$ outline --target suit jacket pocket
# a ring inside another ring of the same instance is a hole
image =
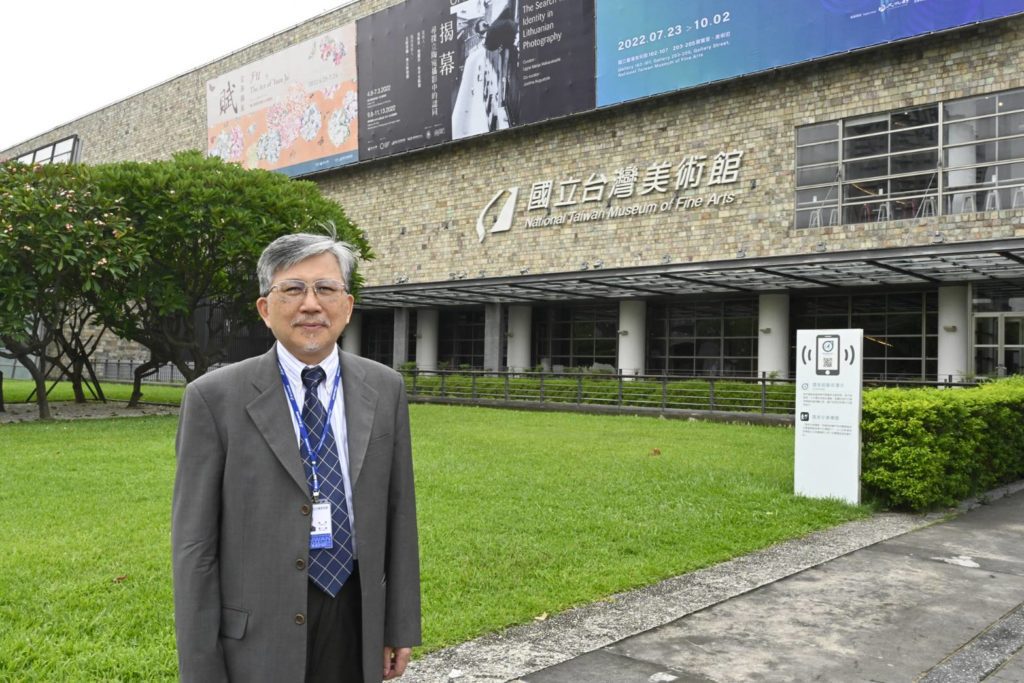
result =
[[[220,635],[223,637],[235,639],[242,639],[245,633],[249,614],[243,610],[227,607],[222,607],[221,612]]]

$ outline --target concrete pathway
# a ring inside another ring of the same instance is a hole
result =
[[[403,680],[409,683],[503,683],[639,683],[757,681],[1001,681],[1024,681],[1024,496],[1022,483],[989,493],[985,506],[971,500],[955,517],[884,514],[819,533],[611,599],[432,654],[413,663]]]

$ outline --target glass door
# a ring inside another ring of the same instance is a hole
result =
[[[1024,316],[1017,314],[994,314],[975,314],[974,358],[975,374],[980,377],[998,377],[1022,373],[1022,361],[1024,361]]]
[[[1024,352],[1024,317],[1012,316],[1004,316],[1003,321],[1003,363],[1006,374],[1022,374],[1022,352]]]

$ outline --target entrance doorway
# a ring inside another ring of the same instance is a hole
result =
[[[974,364],[976,376],[997,377],[1022,373],[1022,362],[1024,354],[1024,316],[1019,313],[985,313],[975,315]]]

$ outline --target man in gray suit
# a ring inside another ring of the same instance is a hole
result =
[[[400,676],[421,636],[418,549],[407,400],[401,375],[382,365],[338,350],[337,341],[351,316],[354,301],[348,290],[356,258],[351,248],[329,236],[298,234],[277,239],[263,251],[258,267],[261,293],[257,310],[278,341],[268,353],[212,372],[191,383],[185,391],[176,445],[178,463],[172,510],[172,541],[176,630],[181,680],[202,683],[229,681],[244,683],[375,683]]]

